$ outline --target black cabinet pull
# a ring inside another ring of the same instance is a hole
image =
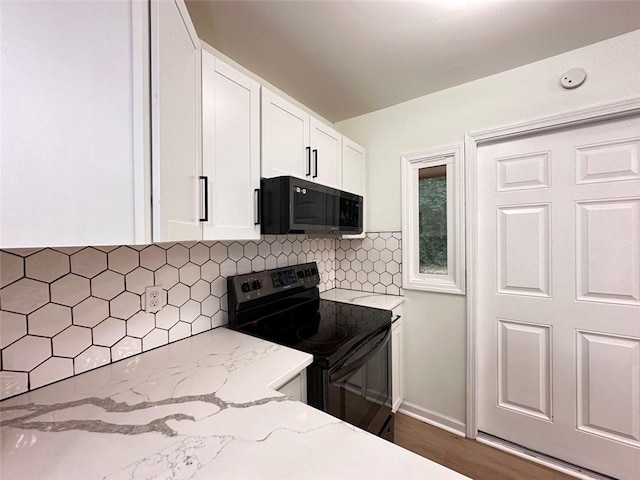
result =
[[[317,178],[318,176],[318,150],[316,149],[313,150],[314,157],[315,173],[312,178]]]
[[[256,218],[254,222],[254,225],[258,225],[260,224],[261,214],[261,204],[260,189],[254,189],[254,191],[256,202]]]
[[[306,177],[311,175],[311,149],[309,145],[307,148],[306,146],[307,165]]]
[[[208,177],[206,176],[200,176],[199,178],[201,181],[204,180],[203,188],[203,192],[204,208],[203,207],[204,213],[204,218],[200,218],[199,221],[202,222],[208,222],[209,213],[208,200]]]

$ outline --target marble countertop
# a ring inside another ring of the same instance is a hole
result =
[[[404,302],[405,298],[401,296],[383,294],[343,289],[333,289],[320,293],[321,298],[333,301],[356,304],[369,307],[391,310]]]
[[[384,478],[460,479],[465,477],[306,405],[287,398],[275,390],[302,371],[312,360],[310,355],[223,328],[218,328],[4,401],[0,403],[0,477],[14,480],[31,479],[291,479]]]

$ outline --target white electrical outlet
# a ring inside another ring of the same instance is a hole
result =
[[[154,286],[146,287],[145,294],[145,311],[149,313],[155,313],[161,310],[163,306],[163,295],[164,291],[163,287],[159,285]]]

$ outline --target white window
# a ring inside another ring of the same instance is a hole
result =
[[[402,229],[403,273],[403,288],[459,294],[465,294],[464,243],[464,192],[462,146],[450,147],[402,156],[402,193],[403,222]]]

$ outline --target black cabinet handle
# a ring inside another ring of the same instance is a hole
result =
[[[254,222],[254,225],[258,225],[260,224],[261,214],[261,206],[260,189],[254,189],[254,191],[256,202],[256,218]]]
[[[208,177],[206,176],[201,176],[198,178],[202,181],[204,181],[203,186],[203,191],[204,209],[203,207],[204,213],[204,217],[199,219],[200,222],[208,222],[209,213],[208,200]]]
[[[312,178],[317,178],[318,176],[318,150],[316,149],[313,150],[314,157],[315,173]]]
[[[307,148],[306,146],[307,165],[306,177],[311,175],[311,148],[308,146]]]

